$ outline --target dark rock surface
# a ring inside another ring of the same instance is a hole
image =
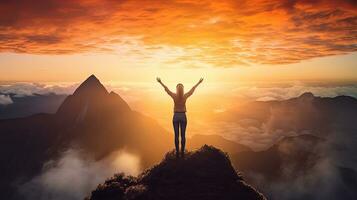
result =
[[[168,153],[164,159],[157,165],[147,170],[137,177],[127,177],[122,174],[118,174],[98,186],[87,199],[94,200],[127,199],[172,199],[170,200],[183,199],[187,200],[190,199],[239,199],[250,200],[267,199],[253,188],[244,182],[243,178],[235,171],[227,155],[220,150],[206,145],[196,151],[187,153],[184,158],[176,158],[173,152]]]

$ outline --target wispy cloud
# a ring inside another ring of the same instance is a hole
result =
[[[59,94],[69,94],[73,93],[78,84],[48,84],[34,83],[20,82],[16,82],[18,83],[6,84],[0,85],[0,93],[5,94],[10,94],[15,96],[16,97],[31,96],[35,94],[48,94],[52,93]]]

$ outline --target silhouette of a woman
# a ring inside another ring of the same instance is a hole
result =
[[[157,78],[157,81],[163,86],[165,90],[172,98],[174,102],[174,107],[173,124],[175,135],[175,139],[176,157],[179,157],[179,129],[181,129],[181,156],[183,157],[184,155],[186,139],[185,138],[185,133],[187,124],[186,111],[186,102],[187,98],[191,96],[195,90],[198,85],[203,81],[203,78],[200,79],[197,84],[193,86],[191,90],[186,93],[184,93],[184,87],[182,83],[177,84],[176,89],[176,93],[171,92],[165,84],[163,84],[160,78]]]

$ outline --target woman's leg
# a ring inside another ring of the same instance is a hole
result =
[[[179,152],[179,122],[177,120],[173,120],[174,136],[174,140],[176,151],[177,156]]]
[[[181,121],[180,121],[181,137],[181,151],[182,155],[184,154],[186,141],[185,135],[187,123],[186,117]]]

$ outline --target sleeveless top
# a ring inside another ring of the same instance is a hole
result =
[[[183,95],[182,97],[178,97],[178,95],[177,94],[172,92],[167,88],[165,88],[165,90],[172,98],[174,102],[174,112],[186,112],[186,102],[187,98],[191,96],[193,94],[194,90],[195,89],[192,89],[188,92]]]

